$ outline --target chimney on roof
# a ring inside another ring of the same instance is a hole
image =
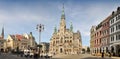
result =
[[[119,12],[120,8],[120,7],[118,7],[117,9]]]
[[[112,15],[113,17],[115,12],[113,10]]]
[[[32,32],[30,32],[30,35],[32,35]]]

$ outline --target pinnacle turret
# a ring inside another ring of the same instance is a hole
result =
[[[62,12],[61,19],[64,19],[65,21],[65,16],[64,7],[64,3],[63,5]]]
[[[73,26],[71,21],[70,29],[71,33],[73,30]]]
[[[57,29],[55,25],[54,32],[55,34],[57,31]]]

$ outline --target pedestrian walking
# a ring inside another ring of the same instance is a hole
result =
[[[119,58],[120,56],[120,51],[119,53]]]
[[[34,54],[34,59],[38,59],[39,57],[39,55],[36,51]]]
[[[102,52],[102,56],[100,57],[104,58],[104,52]]]
[[[111,53],[109,51],[109,57],[111,57]]]

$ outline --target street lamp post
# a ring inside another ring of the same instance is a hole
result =
[[[41,33],[44,29],[44,25],[42,24],[37,24],[36,30],[37,29],[39,33],[39,56],[40,54],[40,49],[41,37]]]

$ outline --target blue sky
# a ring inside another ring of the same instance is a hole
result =
[[[116,10],[119,5],[120,7],[120,1],[118,0],[84,0],[0,0],[0,29],[1,29],[3,25],[5,28],[5,38],[7,38],[8,34],[22,34],[32,32],[35,37],[37,42],[38,42],[38,31],[36,29],[36,25],[40,23],[45,25],[45,29],[42,33],[42,37],[41,38],[42,42],[49,42],[52,35],[54,31],[54,27],[57,26],[57,28],[59,28],[60,18],[61,16],[62,6],[63,2],[64,4],[65,9],[66,23],[68,29],[70,26],[71,21],[72,22],[74,27],[73,28],[73,29],[75,33],[78,29],[81,33],[82,37],[82,42],[83,46],[89,46],[90,34],[90,29],[92,25],[96,25],[103,20],[109,15],[113,12],[112,11]]]

